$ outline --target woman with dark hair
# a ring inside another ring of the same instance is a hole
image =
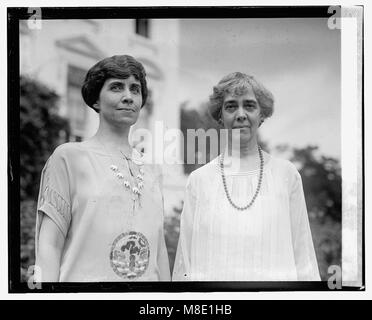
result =
[[[295,166],[288,161],[276,158],[263,151],[258,144],[258,131],[264,120],[272,115],[274,102],[273,95],[253,77],[242,73],[238,72],[225,76],[215,87],[210,99],[210,114],[228,133],[227,146],[220,156],[190,174],[187,184],[185,201],[181,218],[180,236],[173,274],[173,280],[238,281],[315,281],[320,280],[318,268],[310,230],[301,177]]]
[[[82,96],[87,105],[95,110],[99,117],[99,129],[93,137],[83,142],[65,143],[57,148],[47,162],[42,173],[37,210],[36,235],[36,264],[41,273],[36,277],[43,282],[90,282],[113,281],[154,281],[170,279],[169,264],[163,230],[163,203],[160,171],[152,165],[145,163],[143,155],[131,146],[128,140],[129,129],[137,120],[141,109],[145,104],[147,96],[146,74],[142,64],[129,55],[118,55],[101,60],[88,71],[82,89]]]

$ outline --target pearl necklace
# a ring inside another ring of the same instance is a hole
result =
[[[259,179],[256,191],[252,199],[247,205],[242,207],[235,204],[232,200],[230,195],[228,191],[225,174],[224,171],[224,163],[223,165],[224,159],[224,153],[221,154],[220,159],[220,165],[223,184],[226,196],[229,202],[234,208],[238,210],[243,211],[247,209],[252,206],[257,197],[260,190],[262,181],[263,173],[263,169],[264,163],[262,151],[260,147],[258,145],[258,149],[260,161],[260,166]]]

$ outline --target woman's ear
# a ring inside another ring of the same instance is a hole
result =
[[[259,128],[261,126],[265,119],[261,114],[260,119]]]
[[[93,108],[96,110],[97,110],[98,113],[100,110],[100,106],[99,108],[98,100],[97,102],[93,104]]]
[[[224,123],[222,117],[222,107],[219,111],[219,113],[218,117],[219,117],[218,121],[217,121],[220,126],[223,127],[224,125]]]

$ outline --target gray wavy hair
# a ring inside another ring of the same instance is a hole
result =
[[[265,119],[269,117],[273,114],[274,104],[274,95],[252,76],[239,72],[234,72],[223,77],[217,85],[213,87],[213,93],[210,97],[209,111],[211,115],[217,122],[221,119],[222,107],[226,94],[242,95],[246,92],[247,88],[251,87],[261,108],[261,113]]]

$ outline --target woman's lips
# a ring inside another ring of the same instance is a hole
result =
[[[131,108],[119,108],[116,110],[121,111],[132,112],[136,111],[135,110]]]

